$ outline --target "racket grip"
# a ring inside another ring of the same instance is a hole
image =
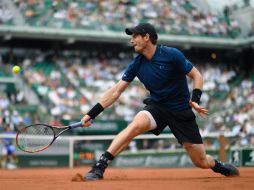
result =
[[[81,121],[80,122],[74,123],[70,125],[69,124],[69,128],[73,128],[82,127],[82,125],[83,125]]]

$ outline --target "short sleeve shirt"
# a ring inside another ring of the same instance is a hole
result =
[[[182,52],[177,49],[161,45],[158,45],[154,54],[151,60],[146,59],[143,55],[138,55],[130,64],[127,68],[122,77],[122,81],[130,82],[136,77],[143,83],[145,87],[150,93],[150,97],[153,102],[157,103],[162,104],[171,110],[182,110],[190,108],[189,104],[190,96],[187,81],[186,75],[192,70],[193,66],[191,62],[185,58]]]

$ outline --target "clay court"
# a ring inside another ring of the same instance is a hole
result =
[[[72,182],[71,179],[77,172],[82,174],[90,169],[86,167],[71,169],[59,169],[55,168],[45,169],[28,169],[6,170],[0,170],[0,190],[44,190],[48,189],[61,190],[126,190],[150,190],[154,189],[158,190],[162,189],[183,190],[235,190],[239,189],[244,190],[250,190],[254,189],[254,168],[240,168],[241,176],[239,177],[224,177],[209,170],[193,169],[195,168],[181,169],[126,169],[112,168],[108,169],[104,180],[91,182],[84,181],[82,182]]]

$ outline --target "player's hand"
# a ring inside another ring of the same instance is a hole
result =
[[[89,115],[85,115],[81,120],[81,121],[83,125],[82,127],[85,127],[83,128],[88,127],[92,124],[92,121]]]
[[[197,103],[192,101],[189,102],[189,103],[192,108],[196,110],[201,117],[204,118],[207,116],[208,116],[209,112],[207,109],[201,106]]]

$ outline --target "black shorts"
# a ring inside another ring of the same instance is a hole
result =
[[[159,105],[154,104],[150,104],[145,106],[144,109],[145,110],[151,113],[156,122],[157,126],[156,129],[149,131],[156,135],[159,135],[165,128],[168,125],[171,130],[171,131],[177,139],[180,144],[184,143],[185,142],[189,142],[195,144],[203,144],[202,138],[199,132],[199,129],[195,119],[196,117],[192,110],[192,109],[183,110],[179,111],[175,111],[169,110]]]

